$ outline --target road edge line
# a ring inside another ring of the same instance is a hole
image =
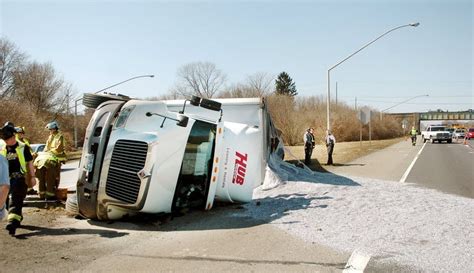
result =
[[[428,142],[425,142],[420,150],[417,154],[412,162],[402,177],[399,182],[405,183],[407,177],[414,165],[419,156],[427,143]]]

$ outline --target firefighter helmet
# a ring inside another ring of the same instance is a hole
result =
[[[2,128],[0,130],[0,137],[5,140],[6,140],[10,138],[15,135],[16,132],[14,124],[10,122],[6,122]]]
[[[49,130],[55,129],[58,130],[59,128],[58,123],[55,121],[53,121],[49,123],[46,126],[46,128]]]
[[[21,133],[25,134],[25,131],[23,126],[17,126],[19,127],[15,127],[16,133]]]

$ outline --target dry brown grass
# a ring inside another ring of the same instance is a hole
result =
[[[333,154],[333,160],[336,165],[348,163],[358,158],[369,154],[378,150],[380,150],[399,142],[405,140],[405,138],[393,138],[395,139],[378,140],[355,142],[344,142],[336,143]],[[325,171],[324,166],[327,160],[327,151],[325,146],[321,145],[316,145],[312,155],[312,162],[309,167],[314,170]],[[285,146],[291,154],[287,152],[285,156],[285,160],[292,163],[296,163],[298,160],[304,163],[304,151],[303,146]]]
[[[274,123],[282,132],[282,137],[285,144],[292,146],[302,144],[305,130],[311,127],[315,128],[315,136],[317,144],[324,139],[327,126],[326,121],[326,101],[324,97],[291,97],[278,95],[266,96],[266,100],[270,114]],[[342,103],[336,104],[332,101],[331,106],[331,122],[332,132],[339,141],[355,141],[359,140],[361,131],[364,140],[369,138],[369,125],[364,125],[361,129],[361,125],[357,117],[357,111],[351,106]],[[389,139],[403,135],[403,131],[401,127],[401,122],[390,116],[385,117],[381,121],[378,114],[372,116],[371,123],[371,135],[372,139]]]

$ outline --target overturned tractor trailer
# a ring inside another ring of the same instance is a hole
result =
[[[83,100],[84,106],[96,109],[87,127],[77,183],[77,196],[79,213],[87,218],[105,220],[111,220],[142,213],[170,213],[187,208],[211,209],[215,200],[226,202],[249,202],[252,198],[253,189],[263,183],[267,161],[270,155],[282,149],[277,131],[272,122],[262,98],[240,99],[225,99],[211,100],[194,97],[190,100],[154,101],[134,100],[122,95],[109,95],[85,94]]]

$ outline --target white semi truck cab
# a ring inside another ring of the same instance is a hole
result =
[[[115,99],[111,96],[97,106],[96,110],[87,128],[77,184],[78,205],[80,214],[88,218],[104,220],[118,219],[139,213],[169,213],[186,208],[194,208],[211,209],[215,199],[225,202],[249,202],[252,198],[253,189],[263,182],[267,160],[280,142],[262,99],[226,99],[215,101],[194,97],[189,101],[154,101],[132,100],[122,97]],[[98,95],[86,94],[84,101],[86,105],[92,99],[102,98]]]

